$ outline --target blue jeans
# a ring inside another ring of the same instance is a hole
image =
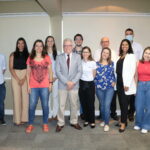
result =
[[[143,82],[139,81],[141,82],[138,82],[138,84],[135,103],[136,110],[136,114],[135,125],[138,126],[143,129],[150,130],[150,81]]]
[[[98,89],[97,87],[96,92],[96,94],[98,98],[98,99],[100,102],[100,107],[102,115],[101,114],[102,118],[102,119],[105,123],[107,125],[109,124],[110,112],[110,107],[112,99],[114,93],[114,89],[112,88],[104,90]]]
[[[1,84],[0,85],[0,120],[3,120],[4,118],[4,102],[6,94],[6,92],[5,83]]]
[[[49,88],[31,88],[31,93],[29,95],[29,123],[30,125],[33,124],[35,116],[35,112],[38,101],[39,97],[40,98],[42,107],[43,115],[43,124],[48,124],[49,107],[48,103],[49,99]]]

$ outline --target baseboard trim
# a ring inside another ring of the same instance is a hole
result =
[[[6,109],[5,112],[6,115],[13,115],[13,110],[11,109]],[[41,116],[42,114],[42,110],[36,110],[35,114],[38,116]],[[70,115],[70,111],[68,110],[65,111],[65,116],[69,116]],[[97,109],[95,112],[96,117],[97,116],[99,115],[99,111]],[[120,115],[120,110],[117,110],[117,115]],[[79,116],[79,112],[78,110],[78,114]]]

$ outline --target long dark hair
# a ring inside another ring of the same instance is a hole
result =
[[[57,52],[57,50],[54,37],[52,36],[47,36],[45,40],[45,48],[48,53],[48,49],[47,42],[49,38],[52,38],[54,42],[52,49],[53,53],[53,57],[55,61],[56,60]]]
[[[17,58],[20,56],[20,52],[18,46],[19,41],[23,41],[24,43],[23,56],[25,56],[26,60],[28,58],[29,54],[27,45],[25,39],[22,37],[18,38],[18,39],[16,43],[16,48],[14,53],[14,57]]]
[[[146,50],[150,50],[150,46],[148,47],[146,47],[143,52],[142,57],[143,58],[139,61],[142,63],[144,63],[144,54]],[[150,61],[149,60],[149,62],[150,62]]]
[[[127,42],[129,46],[129,48],[127,52],[127,53],[131,54],[132,53],[133,55],[133,51],[131,43],[128,39],[123,39],[121,42],[119,50],[119,56],[123,56],[123,52],[122,47],[123,42]]]
[[[102,54],[105,49],[109,51],[109,56],[107,60],[108,64],[111,64],[112,63],[111,56],[111,49],[107,47],[104,47],[101,52],[101,56],[99,62],[102,63]]]
[[[85,49],[89,49],[88,50],[90,54],[89,58],[87,59],[91,61],[93,60],[92,55],[92,53],[90,47],[86,46],[82,48],[81,55],[81,59],[83,59],[83,52]]]
[[[39,39],[35,41],[33,45],[32,52],[31,50],[30,58],[33,59],[36,57],[36,53],[35,48],[36,43],[39,43],[37,42],[42,43],[43,48],[42,53],[43,54],[41,54],[43,58],[47,55],[47,52],[46,52],[44,44],[42,40]]]

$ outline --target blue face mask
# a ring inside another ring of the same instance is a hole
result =
[[[131,42],[133,41],[133,35],[127,35],[126,38],[127,39]]]

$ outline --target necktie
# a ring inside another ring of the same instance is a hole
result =
[[[70,55],[68,53],[67,58],[67,63],[68,69],[69,71],[70,59]]]

